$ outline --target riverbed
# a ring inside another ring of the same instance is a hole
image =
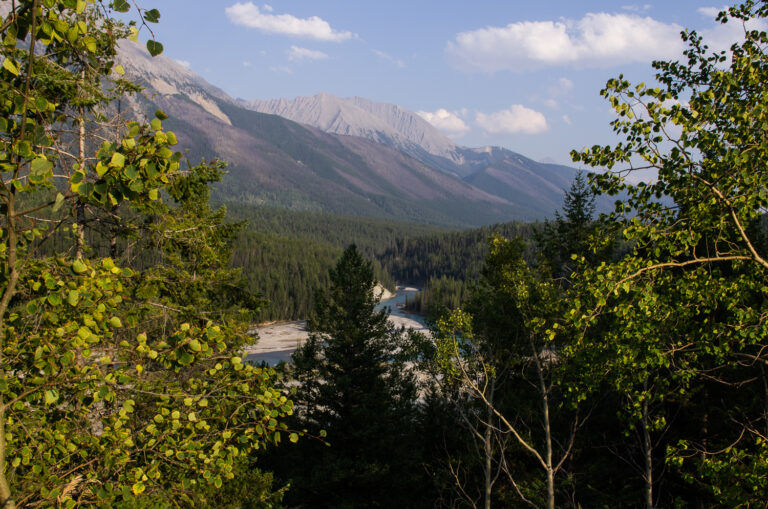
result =
[[[289,362],[294,351],[306,342],[309,335],[306,326],[306,321],[293,321],[258,326],[254,330],[258,335],[259,339],[256,343],[245,348],[246,360],[256,363],[265,362],[271,366],[283,361]],[[390,308],[390,321],[397,327],[411,328],[417,331],[429,333],[422,316],[404,312],[403,309],[407,296],[413,296],[419,289],[407,286],[397,286],[395,295],[379,303],[377,310],[386,307]]]

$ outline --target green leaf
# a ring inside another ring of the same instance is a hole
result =
[[[121,75],[121,76],[125,74],[125,71],[123,66],[119,64],[114,66],[113,70],[116,74]]]
[[[160,17],[160,12],[156,9],[150,9],[144,13],[144,19],[148,22],[152,23],[156,23],[159,21]]]
[[[113,328],[118,328],[122,327],[122,323],[120,319],[120,318],[115,316],[115,317],[110,318],[109,321],[110,326],[115,327]]]
[[[115,11],[124,13],[129,11],[130,9],[130,5],[127,0],[114,0],[113,4],[113,8]]]
[[[154,114],[156,118],[161,119],[159,120],[163,121],[169,118],[168,115],[161,110],[159,109],[157,109]]]
[[[19,75],[19,70],[17,66],[15,64],[12,59],[6,57],[4,61],[3,62],[3,68],[4,68],[13,74],[17,76]]]
[[[158,118],[154,118],[150,123],[150,128],[151,126],[152,130],[158,131],[162,129],[162,123],[160,119]]]
[[[115,152],[112,157],[110,161],[109,166],[118,168],[122,168],[124,166],[125,162],[125,156],[119,152]]]
[[[127,150],[133,150],[136,146],[136,142],[134,138],[125,138],[127,139],[123,139],[121,143],[123,147]]]
[[[289,438],[290,442],[294,443],[298,442],[299,438],[299,435],[296,433],[291,433],[289,436]]]
[[[53,389],[49,389],[44,392],[44,398],[45,404],[50,405],[56,402],[59,398],[59,394],[57,390]]]
[[[57,193],[54,204],[52,210],[55,212],[59,210],[60,209],[64,203],[65,199],[64,195],[61,193]]]
[[[31,164],[30,169],[31,173],[35,175],[44,175],[53,168],[53,162],[50,161],[43,157],[40,157],[33,160]]]
[[[83,43],[88,51],[89,51],[94,54],[98,52],[98,45],[96,39],[91,36],[87,36],[83,38]]]
[[[78,184],[83,181],[83,180],[85,176],[84,172],[80,170],[79,170],[72,174],[72,175],[69,180],[70,184]]]
[[[87,271],[88,269],[86,265],[80,260],[78,259],[73,262],[72,266],[72,270],[77,274],[81,274]]]
[[[156,201],[159,197],[158,190],[157,188],[154,188],[149,190],[149,196],[150,200]]]
[[[157,56],[163,52],[163,45],[156,41],[152,40],[148,40],[146,44],[147,49],[152,57]]]
[[[77,305],[79,300],[79,292],[76,290],[70,290],[67,297],[67,302],[73,307]]]

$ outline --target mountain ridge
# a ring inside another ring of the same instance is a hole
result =
[[[159,107],[172,117],[165,124],[176,132],[182,144],[189,146],[189,158],[221,158],[229,161],[231,175],[217,189],[216,196],[223,201],[235,200],[276,205],[297,209],[394,218],[440,225],[469,226],[519,219],[532,220],[551,215],[559,206],[574,170],[553,171],[546,182],[536,174],[539,164],[505,149],[486,148],[472,149],[459,147],[416,114],[395,105],[379,103],[358,97],[340,103],[332,94],[321,94],[305,106],[319,126],[295,122],[288,118],[244,107],[244,101],[234,99],[190,70],[165,57],[151,58],[142,47],[129,43],[121,45],[118,61],[124,66],[127,76],[145,87],[144,93],[128,101],[133,112],[147,116]],[[500,195],[491,183],[494,178],[505,180],[507,188],[524,182],[525,192],[506,191]],[[272,100],[273,108],[293,106],[289,100]],[[470,177],[490,168],[488,174],[475,185]],[[535,165],[508,164],[514,158]],[[334,107],[347,116],[329,113]],[[394,141],[404,144],[404,148],[394,147]],[[465,174],[461,179],[457,170],[462,168]],[[326,132],[346,129],[345,133]]]

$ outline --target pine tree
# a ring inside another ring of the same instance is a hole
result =
[[[410,506],[418,505],[414,482],[420,475],[418,447],[413,441],[416,418],[416,381],[408,365],[410,334],[391,325],[388,309],[376,310],[378,300],[373,293],[375,282],[372,264],[353,245],[346,249],[335,268],[330,271],[330,289],[317,294],[310,327],[312,331],[308,343],[294,354],[295,374],[300,384],[297,396],[300,421],[313,432],[327,431],[328,447],[318,443],[303,443],[302,459],[294,462],[302,471],[294,471],[293,476],[302,480],[294,483],[294,497],[312,507],[391,507],[404,504]]]
[[[596,196],[590,186],[588,178],[582,172],[578,172],[569,190],[565,192],[562,211],[556,211],[554,220],[546,222],[541,230],[535,232],[534,237],[540,251],[541,261],[549,267],[554,277],[568,277],[576,268],[571,259],[572,255],[582,256],[593,262],[606,257],[613,248],[612,237],[604,230],[604,226],[594,219]],[[593,245],[599,240],[603,244],[594,252]]]

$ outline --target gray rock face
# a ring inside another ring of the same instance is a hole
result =
[[[458,162],[457,145],[418,115],[393,104],[376,102],[360,97],[340,98],[328,93],[320,93],[314,96],[291,99],[282,99],[247,101],[239,101],[244,107],[259,112],[278,115],[300,123],[308,124],[330,133],[361,137],[391,146],[429,164],[434,162],[434,156],[446,159],[450,162]]]
[[[221,110],[215,100],[235,103],[223,90],[212,85],[196,74],[175,61],[162,55],[151,57],[145,47],[139,44],[121,40],[117,62],[123,66],[128,76],[141,82],[145,85],[148,91],[165,96],[181,95],[196,103],[206,111],[226,124],[231,125],[231,121]]]

